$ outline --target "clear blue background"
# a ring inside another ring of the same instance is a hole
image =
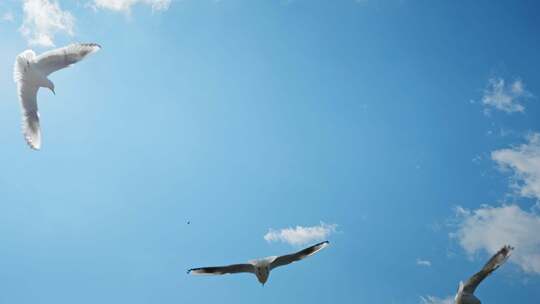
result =
[[[99,42],[104,49],[87,60],[53,75],[57,96],[41,89],[39,99],[43,133],[43,150],[35,153],[26,146],[20,132],[20,112],[12,76],[14,57],[28,46],[17,30],[21,21],[20,3],[12,3],[17,22],[0,25],[0,303],[34,304],[41,303],[418,303],[423,295],[447,296],[455,292],[458,283],[482,266],[486,255],[472,261],[449,236],[446,224],[457,204],[470,209],[500,201],[508,191],[507,180],[489,159],[489,152],[520,142],[521,136],[496,136],[501,127],[519,132],[540,130],[540,106],[537,98],[527,101],[525,114],[496,113],[487,118],[478,102],[490,77],[522,78],[530,92],[540,94],[540,5],[535,1],[325,1],[201,0],[174,2],[167,12],[153,13],[145,6],[136,6],[130,18],[114,12],[94,11],[63,0],[62,5],[77,17],[77,41]],[[191,267],[232,263],[298,249],[284,244],[268,244],[262,237],[271,228],[317,225],[320,221],[339,224],[338,232],[330,237],[331,246],[309,260],[275,271],[263,289],[251,275],[220,277],[190,277],[184,271]],[[477,290],[482,302],[536,304],[540,298],[540,277],[523,273],[510,263]],[[432,267],[418,267],[416,258],[431,260]],[[60,36],[57,46],[75,40]],[[519,202],[525,208],[535,202]]]

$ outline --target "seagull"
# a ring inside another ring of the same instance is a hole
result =
[[[455,297],[455,304],[480,304],[481,302],[474,294],[475,290],[482,281],[505,262],[511,254],[511,252],[514,248],[508,245],[506,245],[497,252],[484,266],[479,272],[475,274],[464,283],[460,282],[458,291]]]
[[[189,269],[187,274],[202,275],[217,275],[241,273],[251,273],[255,274],[259,282],[264,285],[268,279],[271,270],[277,267],[283,266],[303,259],[314,254],[329,245],[328,241],[322,242],[294,253],[281,256],[273,256],[250,261],[244,264],[235,264],[226,266],[197,268]]]
[[[100,45],[93,43],[84,43],[80,44],[72,44],[65,47],[49,51],[37,56],[33,50],[26,50],[17,56],[14,67],[14,80],[17,85],[17,92],[21,106],[22,114],[22,127],[25,140],[32,149],[37,150],[41,149],[41,135],[37,102],[37,92],[40,87],[47,88],[55,94],[54,83],[47,77],[52,73],[61,69],[68,67],[84,58],[88,55],[96,52],[101,49]]]

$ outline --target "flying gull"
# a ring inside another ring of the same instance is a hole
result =
[[[13,77],[17,85],[17,92],[21,106],[22,114],[22,127],[25,139],[28,144],[32,149],[39,150],[41,146],[41,135],[37,102],[37,92],[40,87],[47,88],[54,92],[54,83],[47,78],[51,73],[67,67],[81,60],[90,54],[96,52],[101,49],[100,45],[92,43],[86,43],[82,44],[73,44],[60,48],[46,52],[38,56],[31,50],[27,50],[17,56],[16,58]]]
[[[303,259],[314,254],[329,245],[328,240],[294,253],[281,256],[273,256],[250,261],[244,264],[235,264],[226,266],[212,267],[195,268],[188,270],[188,274],[201,275],[217,275],[241,273],[251,273],[256,275],[259,282],[264,285],[268,279],[271,270],[277,267],[283,266]]]
[[[484,266],[479,272],[475,274],[464,283],[460,282],[458,291],[455,297],[455,304],[481,304],[480,300],[474,295],[474,291],[482,281],[500,266],[508,259],[511,254],[511,252],[514,248],[510,246],[506,245],[497,252]]]

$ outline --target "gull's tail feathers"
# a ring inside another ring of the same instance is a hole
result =
[[[30,148],[36,150],[40,150],[41,146],[41,136],[39,116],[37,112],[33,111],[24,113],[22,121],[22,130],[26,141]]]

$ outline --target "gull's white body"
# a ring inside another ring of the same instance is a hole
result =
[[[269,257],[250,261],[248,263],[254,266],[254,273],[256,276],[259,282],[264,285],[268,279],[271,269],[271,263],[278,257],[276,256],[271,256],[273,257]]]
[[[37,150],[41,149],[41,134],[37,101],[37,93],[40,87],[49,88],[54,94],[54,83],[47,78],[51,73],[69,66],[81,60],[88,55],[97,51],[102,47],[96,44],[73,44],[66,47],[46,52],[38,56],[31,50],[27,50],[17,56],[14,67],[14,80],[17,85],[17,90],[22,112],[22,119],[23,133],[26,141],[31,148]]]

